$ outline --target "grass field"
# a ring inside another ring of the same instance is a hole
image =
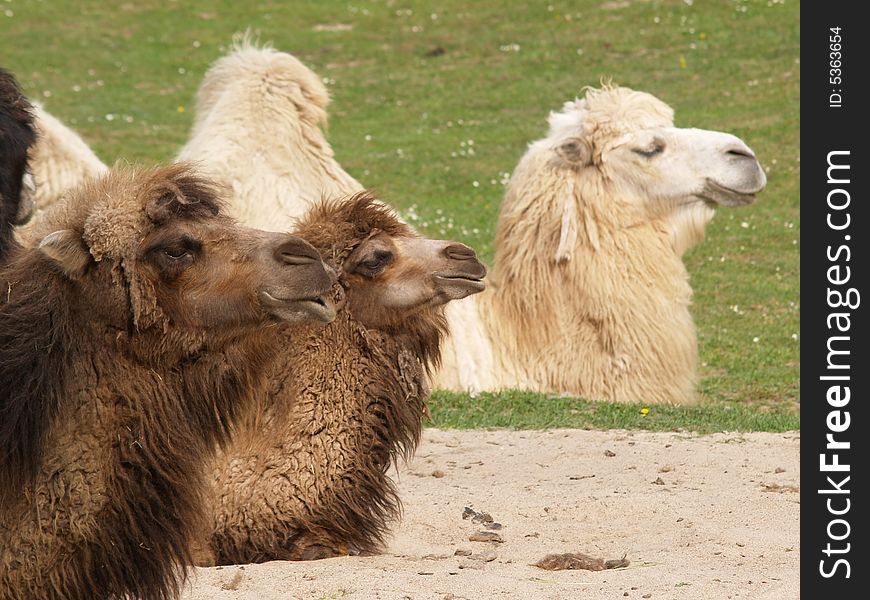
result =
[[[195,90],[206,69],[231,42],[233,34],[249,28],[262,39],[296,55],[324,78],[333,95],[329,136],[339,160],[350,173],[411,216],[423,233],[466,241],[491,261],[494,226],[505,180],[529,142],[545,134],[547,112],[605,78],[655,94],[675,108],[677,126],[725,130],[740,136],[754,149],[768,173],[769,185],[752,207],[720,211],[708,230],[707,240],[686,257],[695,292],[693,312],[699,333],[704,407],[688,409],[657,408],[643,416],[639,407],[622,407],[517,393],[471,399],[462,395],[436,394],[432,412],[439,426],[555,427],[560,426],[778,430],[799,428],[800,285],[799,3],[789,0],[503,2],[493,0],[276,2],[132,0],[0,1],[0,64],[17,74],[27,93],[81,133],[104,161],[155,162],[169,159],[187,138]]]

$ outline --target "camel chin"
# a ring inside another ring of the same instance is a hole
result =
[[[701,192],[696,196],[710,207],[715,208],[722,206],[725,207],[734,207],[752,204],[756,201],[756,193],[743,193],[720,185],[712,181],[708,181]]]

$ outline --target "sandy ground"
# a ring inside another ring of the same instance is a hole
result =
[[[561,430],[537,432],[427,430],[414,460],[397,474],[406,513],[384,555],[369,557],[349,557],[302,563],[280,562],[196,570],[184,599],[391,599],[402,600],[632,598],[711,600],[733,598],[789,600],[799,598],[799,433],[718,434],[709,436],[668,433]],[[530,565],[550,553],[580,552],[605,559],[628,558],[629,567],[600,571],[545,571]],[[462,517],[465,506],[490,514],[502,529],[492,530]],[[468,541],[479,530],[499,534],[504,542]]]

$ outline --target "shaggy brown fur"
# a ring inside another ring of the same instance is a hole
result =
[[[305,295],[322,294],[334,283],[319,261],[303,268],[280,263],[280,252],[294,249],[315,258],[314,249],[295,238],[243,229],[220,215],[216,192],[183,165],[143,171],[119,170],[77,191],[45,221],[49,231],[38,248],[19,251],[0,271],[0,536],[0,598],[122,598],[163,599],[176,597],[190,561],[189,537],[202,518],[204,465],[243,411],[253,390],[262,385],[271,354],[277,317],[260,303],[257,284],[286,288],[284,278],[305,276],[306,283],[291,283]]]
[[[12,243],[12,227],[21,220],[22,184],[27,167],[28,150],[36,141],[31,105],[21,92],[13,76],[5,70],[0,69],[0,261],[6,255]]]
[[[210,544],[212,555],[201,562],[225,564],[283,559],[311,559],[339,555],[354,550],[367,553],[378,551],[389,526],[400,514],[400,502],[394,483],[386,473],[393,461],[412,454],[419,440],[429,394],[427,372],[439,359],[439,343],[446,330],[442,297],[411,308],[387,311],[377,305],[387,301],[388,294],[371,292],[392,286],[390,268],[371,278],[359,276],[356,248],[382,233],[395,240],[419,238],[389,210],[364,193],[344,203],[328,202],[314,206],[295,232],[311,242],[339,272],[342,287],[336,290],[336,303],[346,303],[336,320],[323,330],[295,326],[284,331],[295,340],[271,377],[270,404],[263,427],[242,432],[219,459],[215,470],[214,507],[215,522]],[[481,278],[486,271],[468,248],[472,260],[465,266]],[[447,245],[444,254],[457,251],[457,245]],[[280,406],[288,406],[286,415],[281,414]]]

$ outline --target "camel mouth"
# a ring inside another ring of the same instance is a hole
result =
[[[469,294],[477,293],[483,291],[486,286],[482,276],[477,276],[465,274],[436,273],[433,278],[440,283],[452,287],[457,287],[467,289]]]
[[[730,207],[747,205],[755,202],[758,190],[747,192],[739,191],[722,185],[712,180],[708,179],[705,183],[704,188],[697,194],[699,198],[709,205],[718,206],[726,206]]]
[[[333,303],[321,296],[314,298],[303,299],[295,301],[295,304],[319,320],[328,323],[334,320],[336,315],[336,309]]]
[[[260,291],[260,300],[270,313],[283,320],[293,322],[305,320],[316,320],[328,323],[334,320],[337,312],[334,304],[324,296],[317,296],[285,299],[276,297],[266,291]]]

